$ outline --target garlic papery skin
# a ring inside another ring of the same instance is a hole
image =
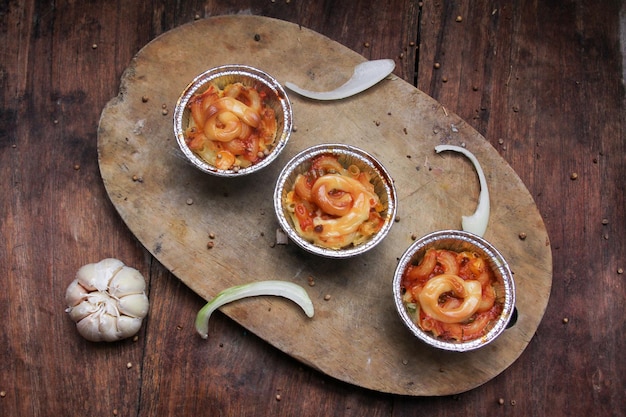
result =
[[[138,332],[149,309],[149,301],[145,293],[146,283],[144,278],[138,270],[127,266],[117,259],[108,258],[96,263],[84,265],[78,271],[75,278],[66,289],[65,300],[68,306],[65,311],[76,324],[78,332],[87,340],[95,342],[103,341],[112,342],[133,336]]]

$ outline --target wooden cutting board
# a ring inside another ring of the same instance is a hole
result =
[[[315,305],[315,317],[309,320],[295,304],[276,296],[247,299],[224,307],[222,311],[250,331],[294,358],[339,380],[381,392],[416,396],[447,395],[471,390],[501,373],[519,357],[535,333],[548,303],[552,277],[551,250],[548,235],[534,201],[517,175],[481,135],[437,102],[398,77],[390,77],[362,94],[338,102],[316,102],[291,94],[296,129],[281,157],[263,172],[241,179],[214,178],[197,170],[184,160],[173,135],[172,114],[178,95],[195,76],[211,67],[229,63],[248,64],[270,73],[282,83],[290,81],[310,90],[332,89],[348,79],[355,65],[365,60],[362,56],[319,34],[295,24],[264,17],[248,16],[223,16],[196,21],[164,34],[144,47],[132,61],[121,79],[120,93],[103,110],[98,132],[99,166],[109,197],[132,232],[165,267],[206,300],[229,286],[265,279],[280,279],[298,283],[307,290]],[[423,345],[404,328],[394,308],[391,284],[396,262],[414,238],[436,230],[461,228],[461,216],[474,212],[480,187],[473,167],[464,156],[454,153],[435,154],[434,146],[444,143],[466,146],[476,156],[485,170],[490,189],[492,213],[485,237],[503,253],[515,275],[519,321],[490,346],[468,353],[444,353]],[[398,220],[386,240],[370,252],[350,260],[322,259],[308,254],[293,244],[275,245],[278,226],[272,203],[273,186],[284,163],[299,151],[313,144],[339,142],[355,145],[375,155],[390,171],[398,190]]]

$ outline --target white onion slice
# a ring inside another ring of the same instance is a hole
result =
[[[306,90],[290,82],[285,82],[285,87],[297,93],[302,96],[318,100],[337,100],[349,97],[359,93],[371,87],[386,78],[395,68],[395,62],[391,59],[382,59],[378,60],[367,61],[357,65],[354,70],[352,77],[345,83],[339,87],[331,91],[322,92]]]
[[[462,216],[462,226],[463,230],[477,235],[482,237],[486,230],[488,224],[490,213],[490,202],[488,189],[486,179],[483,171],[477,158],[469,151],[463,147],[451,145],[440,145],[435,147],[435,151],[439,153],[443,151],[453,151],[458,152],[466,156],[473,164],[478,175],[481,189],[477,207],[474,213],[470,216]]]

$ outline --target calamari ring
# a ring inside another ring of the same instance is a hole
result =
[[[349,177],[338,175],[329,174],[321,177],[316,180],[312,187],[311,192],[312,199],[323,212],[335,216],[346,216],[352,209],[353,203],[359,195],[364,194],[365,190],[361,183]]]
[[[459,275],[459,266],[457,260],[457,253],[451,251],[445,250],[438,250],[437,253],[437,260],[443,269],[445,274]]]
[[[226,112],[230,112],[236,115],[241,121],[254,128],[258,127],[261,120],[259,113],[242,102],[232,97],[225,96],[220,98],[212,103],[209,109],[209,113],[217,111],[217,113]]]
[[[244,103],[257,113],[260,113],[262,108],[262,102],[261,97],[259,93],[255,88],[243,85],[242,83],[234,83],[226,86],[223,92],[225,96],[234,98]]]
[[[319,235],[322,240],[328,240],[353,233],[358,229],[361,224],[369,218],[370,207],[368,199],[365,193],[361,193],[357,195],[351,208],[347,214],[338,218],[325,219],[318,217],[314,218],[314,227],[323,229]]]
[[[457,275],[449,274],[441,274],[430,279],[424,286],[419,295],[419,303],[424,312],[430,316],[444,323],[457,323],[462,322],[470,318],[478,310],[482,296],[482,287],[479,281],[473,280],[464,280]],[[458,305],[443,305],[439,304],[439,299],[445,293],[452,293],[455,298],[462,299],[462,302]]]
[[[204,133],[209,139],[221,142],[228,142],[234,139],[239,138],[242,132],[242,124],[237,115],[231,112],[223,111],[215,114],[208,119],[204,127]]]

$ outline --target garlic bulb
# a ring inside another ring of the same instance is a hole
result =
[[[127,266],[117,259],[108,258],[96,263],[84,265],[78,271],[75,279],[67,288],[65,298],[68,308],[65,310],[74,321],[80,334],[88,340],[95,342],[102,341],[112,342],[135,335],[141,327],[142,321],[147,314],[149,307],[149,302],[145,292],[146,283],[144,278],[138,270]]]

